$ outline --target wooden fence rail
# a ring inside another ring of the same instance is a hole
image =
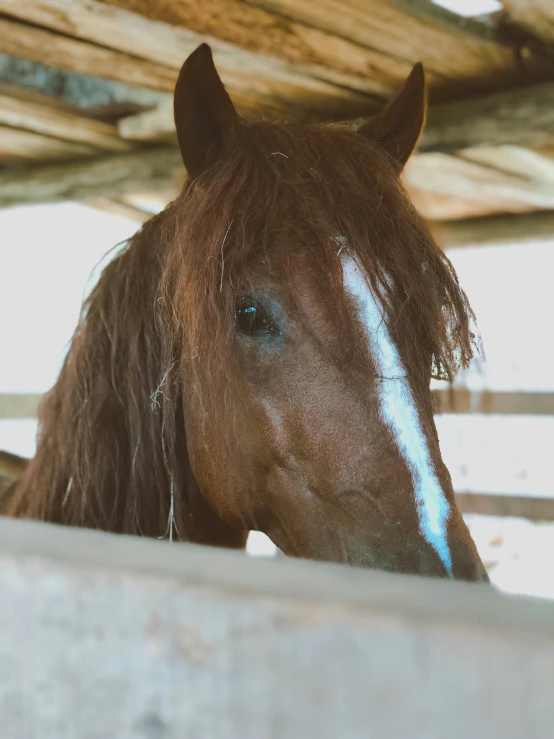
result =
[[[250,739],[352,739],[406,737],[413,739],[523,738],[550,739],[554,722],[554,603],[502,595],[485,586],[424,579],[286,559],[265,562],[220,550],[0,519],[0,706],[3,736],[18,739],[52,736],[62,739],[97,737],[139,738]]]
[[[452,392],[448,390],[433,390],[437,413],[468,413],[514,415],[554,415],[554,393],[548,392],[494,392],[490,391],[474,392],[463,389],[457,389]],[[0,393],[0,419],[35,418],[41,394],[22,394]]]

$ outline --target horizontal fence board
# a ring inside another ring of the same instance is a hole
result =
[[[408,736],[414,739],[464,739],[468,737],[551,738],[554,719],[554,603],[503,595],[486,586],[432,580],[287,559],[263,561],[220,550],[0,519],[0,664],[7,679],[0,681],[3,735],[15,739],[54,735],[59,739],[79,739],[90,736],[255,739],[266,736],[321,739]]]
[[[433,390],[437,413],[493,414],[508,415],[554,415],[554,393],[544,392],[516,392],[472,391],[465,389],[457,389],[452,392],[448,390]]]
[[[456,500],[458,507],[463,514],[475,514],[505,517],[516,517],[539,521],[554,521],[554,497],[548,497],[529,495],[519,495],[475,492],[456,492]]]
[[[457,389],[452,392],[445,390],[433,390],[436,403],[436,410],[437,414],[446,413],[520,415],[554,415],[554,393],[542,392],[474,392],[463,389]],[[0,419],[10,419],[35,418],[41,395],[37,394],[0,394]]]

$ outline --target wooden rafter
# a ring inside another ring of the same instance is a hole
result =
[[[11,85],[0,84],[0,125],[32,132],[64,141],[87,145],[93,149],[118,152],[131,150],[130,144],[119,137],[116,126],[86,117],[77,109],[45,95],[21,89]]]
[[[0,82],[47,96],[86,111],[111,110],[121,110],[120,117],[138,109],[153,107],[172,97],[171,92],[160,92],[136,85],[111,80],[90,74],[78,74],[26,58],[11,55],[0,51]]]
[[[298,108],[299,115],[314,114],[332,116],[335,110],[350,110],[356,115],[375,108],[375,98],[335,81],[309,75],[293,65],[224,43],[216,39],[208,39],[189,30],[151,21],[139,15],[100,3],[81,0],[28,0],[23,4],[10,0],[0,0],[0,10],[17,19],[41,25],[52,31],[79,37],[65,40],[71,41],[73,54],[82,57],[92,45],[98,57],[104,49],[108,56],[119,53],[124,59],[126,79],[121,76],[121,71],[112,59],[104,61],[102,76],[127,82],[137,83],[128,77],[135,62],[139,63],[140,70],[161,77],[164,84],[160,89],[172,89],[178,72],[186,56],[205,40],[211,40],[217,65],[238,107],[244,110],[251,110],[265,104],[275,109],[283,106],[282,100]],[[66,52],[63,59],[54,60],[57,51],[55,43],[51,42],[49,51],[51,63],[73,71],[84,71],[67,65],[73,63]],[[12,47],[3,49],[9,53],[17,54],[10,39],[5,42]],[[158,83],[152,82],[143,84],[156,87]],[[83,48],[77,49],[77,43],[83,44]],[[18,36],[25,34],[20,28]]]
[[[432,72],[439,74],[451,84],[458,82],[464,85],[467,91],[508,85],[534,78],[551,79],[552,62],[528,52],[523,60],[514,48],[485,23],[462,18],[439,7],[430,0],[322,0],[316,4],[309,0],[245,0],[250,5],[262,7],[286,18],[293,18],[310,26],[333,33],[367,47],[375,49],[388,56],[422,62]]]
[[[434,390],[433,394],[435,398],[437,413],[469,413],[511,415],[554,415],[554,393],[538,392],[498,392],[486,391],[481,393],[462,389],[457,389],[453,391],[441,390]],[[35,418],[41,395],[36,394],[0,394],[0,419]]]
[[[526,214],[507,214],[445,222],[431,224],[435,236],[440,244],[447,248],[462,248],[476,246],[494,246],[512,244],[520,245],[542,241],[551,241],[554,233],[554,211],[540,211]]]
[[[503,5],[508,14],[510,20],[531,34],[542,40],[550,43],[554,42],[554,6],[550,0],[503,0]]]
[[[125,194],[175,186],[185,178],[179,152],[173,149],[161,148],[146,151],[105,157],[82,163],[74,162],[63,165],[40,167],[31,173],[29,170],[0,172],[0,208],[18,204],[29,204],[43,202],[57,202],[67,200],[83,200],[100,197],[110,199],[118,199]]]

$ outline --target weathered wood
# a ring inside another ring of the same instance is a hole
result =
[[[478,392],[465,389],[446,390],[434,389],[433,394],[435,401],[435,412],[439,414],[444,413],[468,413],[522,415],[554,415],[554,393],[544,392],[510,392],[488,391]],[[41,395],[37,394],[0,394],[0,419],[35,418]]]
[[[173,101],[168,101],[153,109],[126,117],[122,118],[117,125],[119,135],[124,139],[143,141],[153,140],[176,139],[175,124],[173,110]]]
[[[537,521],[554,521],[554,498],[541,497],[537,496],[496,494],[488,493],[457,492],[455,496],[458,507],[463,514],[474,514],[505,517],[517,517]]]
[[[162,65],[131,57],[125,54],[61,35],[48,30],[31,26],[0,17],[0,50],[8,54],[81,74],[89,74],[92,70],[96,76],[161,91],[172,92],[175,84],[176,76],[175,70],[168,69]]]
[[[143,152],[111,156],[84,163],[69,163],[65,165],[40,167],[31,171],[27,169],[16,172],[0,172],[0,207],[8,207],[13,205],[70,200],[82,200],[98,197],[117,199],[123,195],[160,188],[165,189],[184,180],[185,175],[179,152],[174,149],[161,148]]]
[[[110,151],[124,151],[132,149],[130,144],[119,137],[116,126],[88,118],[80,113],[77,109],[45,95],[20,89],[11,85],[0,84],[0,124],[14,128],[21,129],[57,139],[85,144],[95,149]]]
[[[510,145],[535,149],[554,147],[554,83],[544,83],[534,86],[473,97],[464,100],[432,105],[429,109],[427,122],[419,148],[419,152],[452,152],[471,147]],[[157,138],[170,135],[174,132],[173,110],[169,101],[165,101],[157,109],[138,114],[120,122],[120,135],[125,138],[138,139]],[[359,121],[352,121],[352,125],[357,125]]]
[[[0,476],[8,477],[12,480],[16,480],[22,477],[22,476],[25,471],[28,464],[28,459],[19,456],[12,453],[0,450]]]
[[[457,389],[452,392],[448,390],[434,390],[435,406],[436,413],[459,413],[544,415],[554,415],[554,393],[542,392],[504,392],[486,391],[480,392],[463,389]]]
[[[503,211],[509,212],[521,203],[539,209],[547,209],[554,208],[554,189],[551,183],[526,179],[519,176],[447,154],[434,152],[419,154],[407,163],[404,179],[408,188],[470,199],[478,200],[491,198],[504,205]]]
[[[437,104],[430,108],[426,127],[420,145],[420,151],[453,151],[473,146],[510,144],[530,147],[536,149],[554,147],[554,81],[538,85],[492,93],[460,101]]]
[[[339,36],[392,57],[412,61],[422,61],[427,69],[441,75],[448,80],[465,84],[468,90],[485,90],[538,78],[551,79],[554,62],[537,57],[528,50],[523,59],[515,49],[498,36],[489,25],[455,15],[439,7],[429,0],[321,0],[317,4],[307,0],[245,0],[248,4],[264,8],[278,15]]]
[[[0,124],[0,162],[5,163],[20,160],[50,160],[61,161],[93,156],[97,151],[94,147],[84,144],[60,140],[32,132],[10,128]]]
[[[94,108],[99,113],[102,108],[109,109],[115,107],[133,109],[153,107],[172,97],[171,93],[165,93],[116,81],[104,79],[88,74],[77,74],[37,62],[0,52],[0,82],[51,96],[83,110]]]
[[[538,212],[526,214],[510,214],[446,222],[432,223],[431,228],[440,245],[447,249],[462,248],[476,246],[493,246],[513,244],[520,245],[548,240],[554,244],[554,212],[550,211]]]
[[[554,7],[551,0],[503,0],[503,5],[509,15],[510,19],[532,34],[545,41],[552,43],[554,40]]]
[[[476,162],[520,177],[525,179],[554,185],[554,161],[549,150],[542,152],[535,151],[518,146],[505,145],[501,146],[481,146],[460,150],[458,154],[461,158]]]
[[[39,394],[20,394],[0,393],[0,419],[7,419],[11,420],[29,418],[36,418],[38,405],[42,396]]]
[[[11,739],[53,734],[59,739],[81,739],[92,736],[256,739],[267,736],[327,739],[369,737],[412,737],[418,739],[485,737],[550,739],[554,717],[554,603],[503,595],[484,585],[440,581],[281,558],[262,560],[219,550],[4,519],[0,523],[0,654],[8,679],[0,683],[3,731]]]
[[[262,8],[248,5],[241,0],[198,0],[193,3],[171,2],[153,3],[148,0],[107,0],[106,4],[132,11],[152,20],[161,21],[271,57],[293,63],[296,68],[312,76],[371,93],[384,98],[389,96],[408,75],[412,66],[412,61],[384,54],[336,35],[267,11]],[[455,86],[446,82],[444,77],[429,70],[428,76],[433,96],[455,95]]]
[[[90,199],[84,201],[84,204],[101,211],[127,219],[142,224],[151,218],[152,214],[118,199],[111,200],[98,197]]]
[[[209,39],[192,31],[149,20],[139,15],[92,0],[26,0],[25,4],[14,0],[0,0],[0,10],[15,18],[44,26],[114,50],[126,57],[127,66],[141,60],[143,64],[162,65],[170,75],[172,87],[184,59],[203,41],[209,40],[213,47],[215,60],[222,77],[238,107],[253,110],[266,103],[274,107],[286,100],[285,109],[290,110],[293,104],[300,118],[308,112],[334,117],[337,111],[359,111],[353,115],[362,115],[375,109],[375,98],[333,82],[304,74],[293,65],[236,47],[216,39]],[[119,70],[115,68],[103,76],[131,81],[118,76]],[[50,62],[67,68],[67,64]],[[102,49],[94,47],[98,55]]]
[[[512,213],[526,213],[536,210],[532,205],[528,205],[519,201],[510,201],[507,208],[506,198],[490,196],[477,199],[449,194],[442,194],[435,192],[430,192],[411,187],[409,191],[412,202],[423,217],[432,222],[450,221],[458,219],[470,219],[477,220],[482,217],[504,212],[508,210]]]

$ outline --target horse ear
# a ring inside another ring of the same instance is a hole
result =
[[[358,133],[381,145],[399,165],[401,170],[418,144],[425,123],[427,104],[427,94],[423,65],[419,63],[414,66],[401,91],[386,105],[384,109],[370,119],[358,129]]]
[[[174,96],[174,115],[179,146],[184,164],[190,177],[196,177],[215,161],[234,132],[238,123],[238,117],[232,102],[215,68],[210,47],[204,43],[197,48],[184,62],[177,81]]]

